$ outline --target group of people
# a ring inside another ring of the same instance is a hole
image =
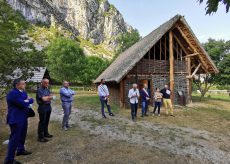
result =
[[[7,153],[3,164],[20,164],[21,162],[14,160],[15,156],[25,155],[29,155],[33,153],[26,150],[25,146],[25,142],[27,133],[28,121],[28,117],[33,117],[35,113],[32,108],[32,104],[34,103],[34,99],[29,97],[25,91],[26,86],[26,82],[21,79],[16,79],[13,83],[13,88],[7,95],[7,104],[8,108],[7,117],[7,123],[10,128],[10,134]],[[38,142],[47,142],[54,136],[49,133],[48,128],[52,109],[50,102],[57,98],[50,92],[49,87],[49,79],[43,79],[40,88],[38,88],[36,95],[36,99],[38,107],[39,120],[37,134],[38,132]],[[63,86],[60,90],[60,96],[64,113],[62,124],[62,127],[65,131],[72,127],[69,123],[69,117],[71,112],[73,97],[76,93],[69,88],[69,82],[63,81]]]
[[[28,117],[34,117],[32,106],[34,99],[29,97],[25,91],[26,86],[26,82],[21,79],[16,79],[13,84],[13,88],[7,95],[7,103],[8,107],[7,120],[7,124],[9,124],[10,130],[10,135],[7,152],[4,164],[20,164],[20,162],[15,160],[15,156],[26,155],[32,154],[32,152],[25,150],[25,142],[27,133],[28,121]],[[51,102],[56,99],[56,96],[52,94],[49,88],[49,79],[43,79],[40,86],[37,91],[36,95],[36,99],[38,106],[38,112],[39,118],[37,134],[38,132],[38,142],[47,142],[54,136],[50,134],[48,128],[52,109]],[[133,84],[133,87],[129,90],[128,97],[130,102],[131,112],[131,117],[133,121],[136,121],[138,108],[138,101],[141,96],[141,107],[142,105],[141,117],[147,116],[149,103],[150,103],[151,97],[147,84],[144,84],[142,89],[139,91],[137,84]],[[70,116],[72,107],[73,98],[76,93],[69,88],[69,82],[64,80],[63,86],[60,90],[60,98],[62,103],[62,107],[64,112],[62,123],[62,128],[66,131],[72,127],[69,123]],[[165,87],[161,90],[157,88],[154,95],[155,105],[153,112],[154,116],[157,108],[158,108],[158,116],[160,116],[160,108],[163,100],[166,110],[166,114],[168,114],[168,110],[169,108],[170,115],[173,116],[173,109],[171,99],[171,91],[166,84]],[[114,116],[111,109],[110,104],[110,95],[109,90],[105,83],[105,79],[101,79],[101,83],[98,87],[98,93],[101,105],[101,113],[103,118],[107,118],[104,109],[106,105],[109,115],[110,116]]]
[[[143,88],[139,91],[138,86],[136,83],[134,83],[128,93],[128,95],[131,111],[131,117],[133,121],[136,121],[138,108],[139,100],[140,97],[141,99],[141,106],[142,108],[141,113],[141,117],[148,116],[149,103],[150,103],[151,98],[151,94],[148,88],[148,84],[143,84]],[[156,110],[158,110],[157,115],[160,116],[160,112],[162,104],[163,101],[166,111],[166,115],[169,115],[174,117],[173,112],[173,106],[171,100],[171,91],[168,86],[169,85],[165,85],[163,89],[156,88],[154,92],[153,98],[154,102],[153,116],[155,116],[156,114]],[[106,118],[104,110],[104,106],[106,105],[110,116],[114,116],[115,115],[111,112],[111,108],[109,104],[109,92],[108,88],[105,83],[105,79],[101,79],[101,83],[98,87],[98,93],[100,98],[101,104],[101,108],[102,118]]]

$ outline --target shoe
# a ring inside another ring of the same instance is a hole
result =
[[[114,114],[112,113],[108,114],[111,116],[114,116]]]
[[[73,126],[72,125],[68,125],[67,128],[72,128]]]
[[[21,162],[14,160],[12,161],[4,162],[4,164],[23,164]]]
[[[104,115],[103,114],[102,118],[106,119],[106,116]]]
[[[17,151],[16,156],[25,155],[29,155],[33,153],[28,151],[24,150],[26,151],[20,152],[18,152]]]
[[[66,131],[69,129],[66,127],[62,128]]]
[[[170,116],[175,117],[172,113]]]
[[[49,134],[44,136],[47,138],[52,138],[53,136],[54,135]]]
[[[38,138],[38,142],[48,142],[49,140],[45,138]]]

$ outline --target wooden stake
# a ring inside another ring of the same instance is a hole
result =
[[[125,103],[124,102],[124,80],[121,80],[120,85],[120,107],[123,108]]]
[[[169,56],[170,60],[170,84],[171,94],[172,92],[171,97],[172,103],[174,103],[174,61],[173,46],[173,33],[171,30],[169,33],[169,50],[170,58]]]

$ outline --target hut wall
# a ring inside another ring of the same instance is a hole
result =
[[[110,100],[117,105],[121,104],[120,103],[120,95],[119,84],[113,83],[108,83],[107,85],[109,89],[110,95]]]

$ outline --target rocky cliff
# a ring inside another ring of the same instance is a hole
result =
[[[89,41],[96,45],[102,44],[109,50],[114,50],[118,45],[117,41],[117,37],[120,33],[125,32],[131,30],[132,27],[126,24],[122,16],[118,10],[106,0],[6,0],[11,5],[13,9],[18,10],[23,14],[26,19],[32,22],[40,22],[45,23],[51,25],[55,23],[67,29],[72,32],[73,36],[79,36],[84,39]]]

